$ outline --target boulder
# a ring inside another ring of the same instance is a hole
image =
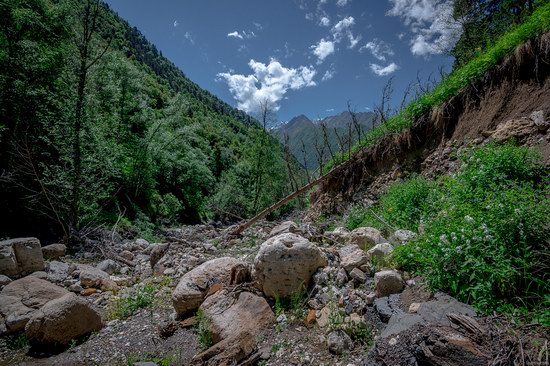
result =
[[[298,231],[298,225],[292,221],[286,221],[274,227],[270,232],[269,237],[272,237],[277,236],[281,234],[288,233],[294,233]]]
[[[12,280],[8,277],[4,275],[0,275],[0,287],[2,287],[12,282]]]
[[[111,275],[116,272],[120,271],[121,267],[118,263],[111,259],[108,259],[104,260],[98,264],[97,264],[96,268],[110,275]]]
[[[42,251],[43,255],[44,258],[53,259],[57,259],[60,257],[65,256],[66,252],[66,247],[64,244],[56,243],[58,244],[53,244],[42,247]]]
[[[133,261],[134,259],[134,254],[131,252],[127,250],[125,250],[120,253],[120,256],[130,261]]]
[[[342,244],[348,241],[350,233],[350,231],[343,227],[337,227],[332,231],[328,231],[324,233],[324,236],[328,237],[328,238],[341,244]]]
[[[235,258],[223,257],[208,261],[188,272],[182,277],[172,295],[173,305],[178,316],[182,316],[189,312],[197,309],[203,301],[209,289],[213,284],[220,283],[225,285],[229,285],[231,279],[232,269],[240,265],[245,265],[247,264]]]
[[[408,230],[404,230],[400,229],[401,230],[396,230],[393,235],[390,236],[389,241],[389,242],[395,246],[401,245],[406,243],[410,241],[415,238],[417,234],[413,232]]]
[[[2,241],[0,241],[0,274],[16,277],[16,276],[25,275],[36,271],[40,271],[44,270],[44,262],[39,240],[35,238],[19,238]]]
[[[222,289],[206,299],[201,307],[210,324],[214,345],[202,353],[195,356],[190,364],[197,365],[222,365],[239,364],[256,349],[256,340],[261,330],[271,324],[274,320],[274,314],[265,299],[249,292],[232,293],[230,289]]]
[[[286,233],[269,239],[262,244],[254,262],[255,277],[259,283],[261,288],[266,296],[273,297],[288,297],[295,293],[308,287],[314,272],[319,268],[327,266],[327,259],[323,252],[315,245],[305,238],[292,233]]]
[[[375,273],[374,279],[376,292],[378,297],[383,297],[388,296],[392,294],[398,293],[402,291],[404,287],[404,282],[401,276],[397,271],[391,270],[386,270]]]
[[[69,293],[59,298],[52,300],[45,304],[42,308],[35,312],[25,327],[26,336],[32,346],[66,346],[70,344],[73,339],[76,339],[94,331],[98,331],[103,327],[101,316],[89,305],[87,301],[79,297],[72,293]]]
[[[213,342],[217,343],[224,339],[247,333],[256,336],[264,328],[270,325],[275,319],[273,312],[265,299],[250,292],[242,292],[234,295],[227,289],[222,289],[206,299],[201,306],[205,314],[211,323]]]
[[[14,281],[4,287],[0,294],[0,296],[11,296],[19,299],[25,306],[36,309],[40,308],[47,302],[65,295],[68,291],[45,280],[40,279],[33,276],[28,276]]]
[[[382,237],[381,232],[377,229],[369,227],[361,227],[355,229],[350,233],[348,241],[349,244],[354,244],[358,246],[363,250],[367,250],[379,243],[386,242],[386,240]]]
[[[7,275],[5,276],[15,277],[19,275],[19,271],[16,258],[15,253],[12,246],[10,242],[6,241],[0,241],[0,274]]]
[[[354,344],[352,340],[347,333],[342,330],[335,330],[330,332],[327,338],[327,342],[328,348],[330,353],[338,355],[342,355],[344,352],[352,350],[354,348]]]
[[[66,263],[57,261],[53,261],[48,264],[48,275],[47,279],[52,282],[59,283],[63,281],[67,278],[69,271],[69,265]]]
[[[0,332],[0,336],[4,333],[10,333],[22,331],[35,310],[24,305],[21,301],[21,299],[13,296],[0,295],[0,315],[3,319],[4,327]]]
[[[111,280],[108,274],[97,268],[93,267],[89,267],[80,271],[80,281],[81,285],[85,288],[93,288],[100,289],[103,291],[110,291],[118,289],[118,287],[115,282]]]
[[[369,258],[367,254],[361,249],[357,245],[353,244],[344,247],[339,250],[339,254],[341,259],[341,266],[349,273],[355,268],[359,267],[369,262]]]
[[[386,337],[395,336],[409,329],[416,324],[446,326],[451,326],[448,315],[451,314],[458,314],[472,317],[476,316],[475,310],[470,306],[457,300],[446,294],[439,293],[435,295],[435,299],[427,302],[421,303],[417,306],[416,312],[412,313],[407,313],[400,311],[396,311],[389,320],[388,325],[381,334],[381,337]]]
[[[350,277],[356,281],[360,283],[365,283],[367,277],[365,273],[358,268],[354,268],[350,273]]]
[[[370,259],[374,258],[378,259],[382,259],[393,252],[393,246],[389,243],[379,243],[367,251],[367,255]]]

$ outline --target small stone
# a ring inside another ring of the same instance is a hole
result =
[[[348,334],[341,330],[336,330],[331,332],[328,336],[327,341],[328,348],[330,353],[337,355],[343,354],[346,350],[352,350],[354,347],[353,341],[351,339]]]
[[[401,276],[397,271],[389,270],[385,270],[376,273],[374,277],[375,283],[376,293],[378,297],[384,297],[393,294],[398,293],[402,291],[404,287],[404,283]]]
[[[367,255],[371,258],[376,258],[381,259],[390,254],[393,250],[394,249],[392,245],[388,243],[379,243],[374,246],[374,247],[367,251]]]
[[[412,303],[409,307],[409,313],[417,313],[421,305],[421,303]]]
[[[43,280],[48,280],[48,274],[46,272],[42,271],[37,271],[32,273],[29,275]]]
[[[194,326],[196,322],[196,317],[194,316],[192,317],[190,317],[180,322],[181,326],[184,328],[188,328]]]
[[[168,276],[171,275],[175,274],[175,269],[171,268],[166,268],[168,269],[164,270],[163,274]]]
[[[366,275],[364,272],[357,268],[356,268],[351,271],[350,276],[355,280],[361,283],[364,283],[366,280]]]
[[[81,287],[80,283],[77,283],[70,285],[68,289],[70,290],[69,291],[77,293],[81,293],[83,290],[82,285]]]
[[[118,263],[111,259],[107,259],[97,264],[96,268],[110,275],[119,271],[120,270],[120,266]]]
[[[44,257],[50,259],[57,259],[60,257],[65,256],[66,252],[66,247],[64,244],[56,243],[58,244],[53,244],[42,247],[42,252]]]
[[[314,323],[312,322],[315,322],[316,318],[316,312],[314,309],[310,309],[306,317],[305,323],[306,325],[310,325]]]
[[[131,252],[127,250],[125,250],[120,253],[120,256],[130,261],[133,261],[134,257],[134,254]]]
[[[4,286],[12,282],[12,280],[8,277],[4,275],[0,275],[0,287],[3,286]]]
[[[81,290],[81,295],[85,296],[89,296],[97,292],[98,291],[94,288],[87,288],[82,291]]]
[[[376,298],[376,294],[371,292],[372,293],[367,294],[365,298],[367,305],[371,305],[375,303],[374,302]]]

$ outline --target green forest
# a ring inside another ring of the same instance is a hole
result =
[[[287,193],[287,170],[282,147],[268,135],[257,120],[230,106],[192,82],[135,28],[119,17],[100,1],[1,0],[0,8],[0,201],[5,219],[0,235],[16,235],[23,228],[29,233],[77,239],[74,235],[118,222],[119,227],[147,237],[157,225],[178,222],[198,222],[218,218],[233,219],[249,216]]]

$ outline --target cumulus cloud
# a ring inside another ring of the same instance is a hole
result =
[[[337,6],[342,7],[346,6],[351,0],[338,0],[336,4]]]
[[[298,68],[287,68],[283,66],[277,60],[271,59],[267,65],[252,59],[248,64],[254,73],[249,75],[244,75],[228,73],[218,73],[218,80],[225,81],[228,85],[231,93],[238,103],[238,107],[248,113],[254,113],[259,111],[261,103],[266,101],[273,106],[274,111],[278,111],[280,107],[279,102],[285,98],[285,94],[290,90],[297,90],[316,85],[314,79],[316,72],[312,67],[302,66]]]
[[[178,27],[179,23],[176,19],[173,23],[173,27]]]
[[[312,49],[314,54],[318,59],[318,63],[322,63],[326,57],[330,55],[335,52],[335,43],[329,40],[325,40],[323,37],[316,45],[311,46],[311,50]]]
[[[399,69],[398,65],[393,62],[386,66],[379,65],[374,63],[370,64],[370,68],[376,75],[381,76],[385,76],[390,74],[394,72]]]
[[[389,44],[379,39],[376,38],[366,44],[359,49],[360,52],[369,51],[374,57],[380,61],[386,61],[386,57],[394,56],[394,52]]]
[[[462,29],[459,23],[453,21],[452,15],[453,9],[452,0],[390,0],[392,7],[387,13],[387,15],[400,17],[403,21],[412,31],[412,37],[410,41],[411,51],[414,55],[425,56],[433,54],[440,54],[449,51],[454,45],[460,37]]]
[[[361,35],[355,36],[351,30],[356,21],[351,15],[339,21],[331,28],[330,33],[332,40],[323,38],[315,45],[311,46],[313,53],[318,59],[318,64],[322,63],[328,56],[335,52],[336,48],[335,49],[336,44],[342,42],[344,38],[348,38],[349,42],[348,48],[353,48],[358,44],[361,39]]]

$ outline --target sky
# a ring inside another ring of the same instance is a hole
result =
[[[453,59],[447,55],[460,34],[458,28],[448,21],[451,0],[192,0],[106,0],[110,7],[131,24],[135,26],[193,81],[233,106],[253,115],[257,113],[260,105],[266,101],[275,114],[278,121],[287,121],[302,113],[314,120],[346,111],[348,100],[355,111],[368,111],[380,102],[383,88],[389,78],[393,78],[394,104],[399,104],[406,86],[419,76],[425,81],[429,76],[438,77],[441,66],[450,71]]]

